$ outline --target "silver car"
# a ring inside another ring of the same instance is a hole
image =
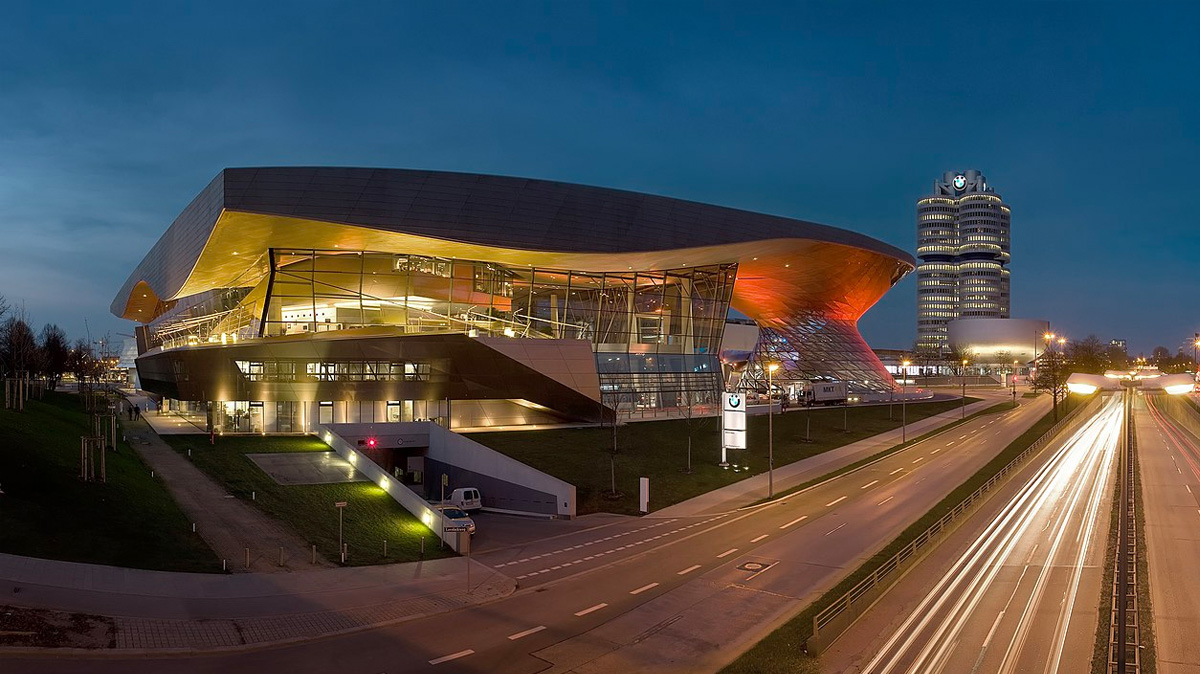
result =
[[[448,524],[466,527],[466,531],[472,536],[476,533],[476,526],[472,518],[463,510],[455,506],[442,506],[438,508],[446,519]]]

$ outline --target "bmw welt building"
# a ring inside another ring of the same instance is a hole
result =
[[[755,322],[760,330],[755,350],[735,364],[747,386],[766,362],[779,362],[776,380],[838,379],[859,390],[887,391],[896,385],[856,330],[856,322],[915,262],[905,252],[856,233],[802,221],[638,193],[522,178],[412,170],[345,168],[241,168],[224,170],[184,209],[129,277],[112,304],[113,314],[139,322],[137,368],[142,386],[205,431],[257,433],[306,432],[323,423],[384,422],[432,419],[458,429],[602,420],[631,411],[710,403],[729,382],[721,342],[731,307]]]

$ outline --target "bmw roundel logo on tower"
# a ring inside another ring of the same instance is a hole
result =
[[[953,178],[952,184],[954,188],[960,191],[965,189],[967,182],[965,175],[959,174]]]
[[[728,407],[731,409],[737,409],[741,406],[742,402],[740,396],[736,394],[730,394],[728,400]]]

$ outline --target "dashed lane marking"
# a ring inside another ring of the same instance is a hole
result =
[[[459,652],[428,661],[430,665],[435,665],[467,656],[473,654],[475,651],[471,649],[467,649]]]
[[[677,572],[677,575],[684,575],[702,567],[698,564],[689,567],[681,571]]]
[[[770,535],[768,534],[764,534],[750,540],[751,543],[756,543],[768,537]]]
[[[877,504],[877,506],[881,506],[886,503],[895,498],[894,495],[890,496]]]
[[[629,592],[632,595],[636,595],[651,589],[658,586],[660,583],[654,582],[641,587],[636,589]]]
[[[924,458],[924,457],[919,457],[911,462],[914,464],[919,462],[925,459]]]
[[[717,555],[717,558],[723,558],[738,551],[738,548],[733,548]]]
[[[894,475],[904,470],[903,468],[899,468],[889,473],[889,475]]]
[[[509,640],[516,640],[528,636],[546,629],[547,628],[543,625],[510,635],[508,637]]]
[[[839,503],[849,497],[843,496],[839,498],[826,504],[825,503],[825,507],[830,507]]]
[[[797,518],[785,524],[780,526],[779,529],[784,529],[805,520],[809,516],[805,515]]]
[[[837,527],[832,530],[823,535],[827,536],[837,531],[846,526],[847,523],[842,523]]]
[[[581,617],[604,608],[609,605],[606,603],[601,603],[575,613],[574,616]]]
[[[866,489],[878,483],[879,481],[878,479],[870,482],[859,488],[862,489]]]

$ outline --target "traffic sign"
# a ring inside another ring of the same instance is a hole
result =
[[[449,481],[448,474],[442,474],[442,486],[448,486]]]
[[[443,528],[447,532],[462,532],[467,531],[467,525],[455,524],[448,524]]]
[[[338,501],[340,502],[335,502],[335,507],[339,508],[343,508],[347,506],[349,502],[343,501]]]

